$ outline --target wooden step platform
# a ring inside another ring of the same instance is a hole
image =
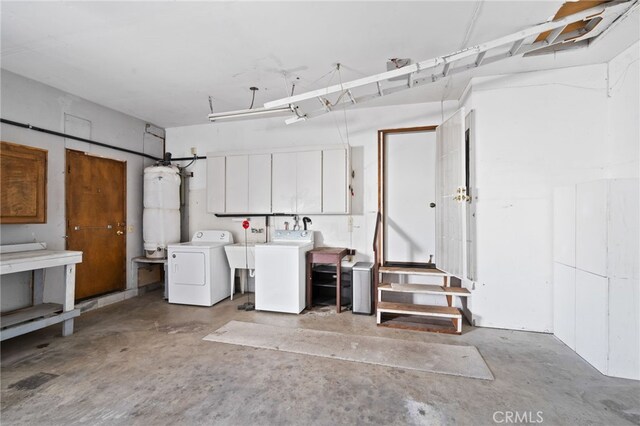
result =
[[[382,283],[377,287],[381,291],[398,292],[420,294],[427,294],[449,296],[469,297],[471,294],[466,288],[456,287],[448,287],[436,285],[422,284],[410,284],[388,283]]]
[[[461,319],[462,315],[457,308],[446,306],[422,305],[415,304],[388,302],[378,302],[378,311],[381,312],[403,314],[408,314],[432,317],[438,317],[455,319],[453,318]]]
[[[439,319],[423,317],[414,315],[392,314],[382,314],[381,321],[377,326],[406,330],[437,333],[459,335],[463,334],[458,329],[455,322],[461,320],[449,319]]]
[[[455,334],[461,334],[462,316],[461,312],[456,308],[448,306],[420,305],[403,303],[385,302],[379,301],[377,308],[377,323],[380,325],[393,326],[383,321],[383,314],[409,315],[413,316],[435,318],[439,320],[446,319],[453,321],[453,325],[455,328]],[[424,327],[418,328],[414,327],[411,329],[419,329],[422,331],[437,331]],[[405,326],[400,328],[411,328]],[[443,331],[446,332],[453,332],[451,331]]]
[[[432,276],[447,277],[451,275],[438,269],[417,268],[407,267],[400,267],[382,266],[378,268],[380,273],[394,274],[409,275]]]

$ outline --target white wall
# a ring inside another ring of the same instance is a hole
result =
[[[347,114],[352,168],[356,172],[353,184],[355,195],[352,199],[352,215],[311,215],[312,222],[311,229],[316,230],[316,245],[354,247],[364,260],[372,257],[373,231],[377,209],[377,133],[378,129],[434,125],[441,123],[443,111],[440,103],[431,103],[389,107],[348,110]],[[167,129],[167,149],[176,157],[191,156],[190,147],[196,147],[200,156],[215,152],[269,149],[343,144],[347,142],[343,111],[338,111],[308,121],[287,126],[282,117],[200,125]],[[240,224],[228,218],[217,218],[206,210],[206,161],[200,160],[190,168],[194,173],[189,185],[190,235],[198,229],[224,229],[233,232],[235,241],[244,241]],[[444,106],[445,116],[452,112],[457,102],[447,102]],[[277,217],[275,221],[276,228],[283,228],[283,223],[292,219]],[[254,218],[251,225],[256,228],[264,227],[263,219]],[[264,234],[249,234],[249,241],[262,241]],[[411,189],[407,188],[407,197],[411,197]]]
[[[471,301],[474,323],[483,326],[549,332],[553,330],[552,293],[552,188],[608,177],[637,177],[640,166],[638,151],[638,44],[607,64],[474,79],[468,96],[462,100],[466,107],[476,109],[477,231],[478,271]],[[615,73],[617,77],[612,82],[607,77]]]
[[[615,178],[640,177],[640,77],[640,42],[637,42],[608,63],[608,117],[605,171],[605,177]]]
[[[133,226],[133,231],[127,235],[127,259],[142,254],[141,234],[142,204],[142,167],[151,162],[138,156],[41,133],[9,125],[1,124],[2,140],[48,150],[47,223],[43,224],[12,225],[6,224],[0,227],[0,244],[11,244],[35,241],[45,241],[51,249],[65,249],[65,173],[65,148],[77,149],[110,158],[127,161],[127,223]],[[144,135],[145,122],[7,71],[1,70],[1,104],[2,118],[25,123],[60,132],[64,131],[65,113],[91,122],[91,139],[102,142],[138,151],[143,151],[155,156],[162,156],[162,140]],[[29,279],[25,275],[11,274],[16,276],[2,276],[2,311],[30,305]],[[45,289],[49,297],[61,293],[62,270],[47,270]],[[128,283],[129,289],[134,283]]]

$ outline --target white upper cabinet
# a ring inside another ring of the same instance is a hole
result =
[[[245,213],[249,211],[249,163],[247,155],[239,155],[235,156],[226,156],[226,213]]]
[[[270,213],[305,214],[344,214],[349,212],[348,194],[349,176],[349,151],[342,147],[289,152],[230,154],[225,155],[209,154],[207,161],[207,212],[217,213],[257,215]]]
[[[309,151],[307,152],[298,152],[296,155],[296,212],[301,214],[322,213],[322,151]]]
[[[330,150],[323,150],[322,155],[322,213],[348,213],[348,195],[347,188],[348,184],[347,153],[346,149],[334,149]]]
[[[297,154],[294,152],[286,153],[274,153],[272,156],[272,211],[275,213],[295,213],[296,209],[296,168],[296,160]]]
[[[207,155],[207,211],[213,213],[220,213],[225,211],[225,167],[226,159],[223,155],[218,157]]]
[[[271,154],[248,155],[248,208],[247,212],[254,213],[271,213],[271,208],[272,178],[271,174],[272,170],[271,158]]]

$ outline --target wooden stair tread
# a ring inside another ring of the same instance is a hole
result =
[[[455,318],[462,319],[462,314],[457,308],[446,306],[422,305],[404,303],[386,302],[378,302],[377,310],[380,312],[384,312],[406,314],[428,316],[450,318]]]
[[[435,276],[441,276],[443,277],[451,275],[447,273],[434,268],[434,269],[419,268],[405,267],[401,267],[379,266],[379,273],[388,273],[410,275]]]
[[[443,295],[450,295],[462,297],[467,297],[472,294],[465,288],[457,287],[446,287],[438,285],[422,284],[411,284],[389,283],[383,283],[378,286],[378,290],[397,292]]]

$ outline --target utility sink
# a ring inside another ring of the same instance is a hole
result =
[[[237,244],[225,245],[224,247],[229,264],[231,269],[255,269],[255,244],[247,244],[246,249],[244,243],[235,243]]]
[[[241,271],[240,276],[241,291],[244,295],[245,289],[247,286],[247,270],[255,270],[255,244],[247,244],[245,248],[245,243],[235,243],[237,244],[225,245],[224,247],[230,268],[230,288],[231,300],[233,300],[235,289],[235,272],[237,268]]]

